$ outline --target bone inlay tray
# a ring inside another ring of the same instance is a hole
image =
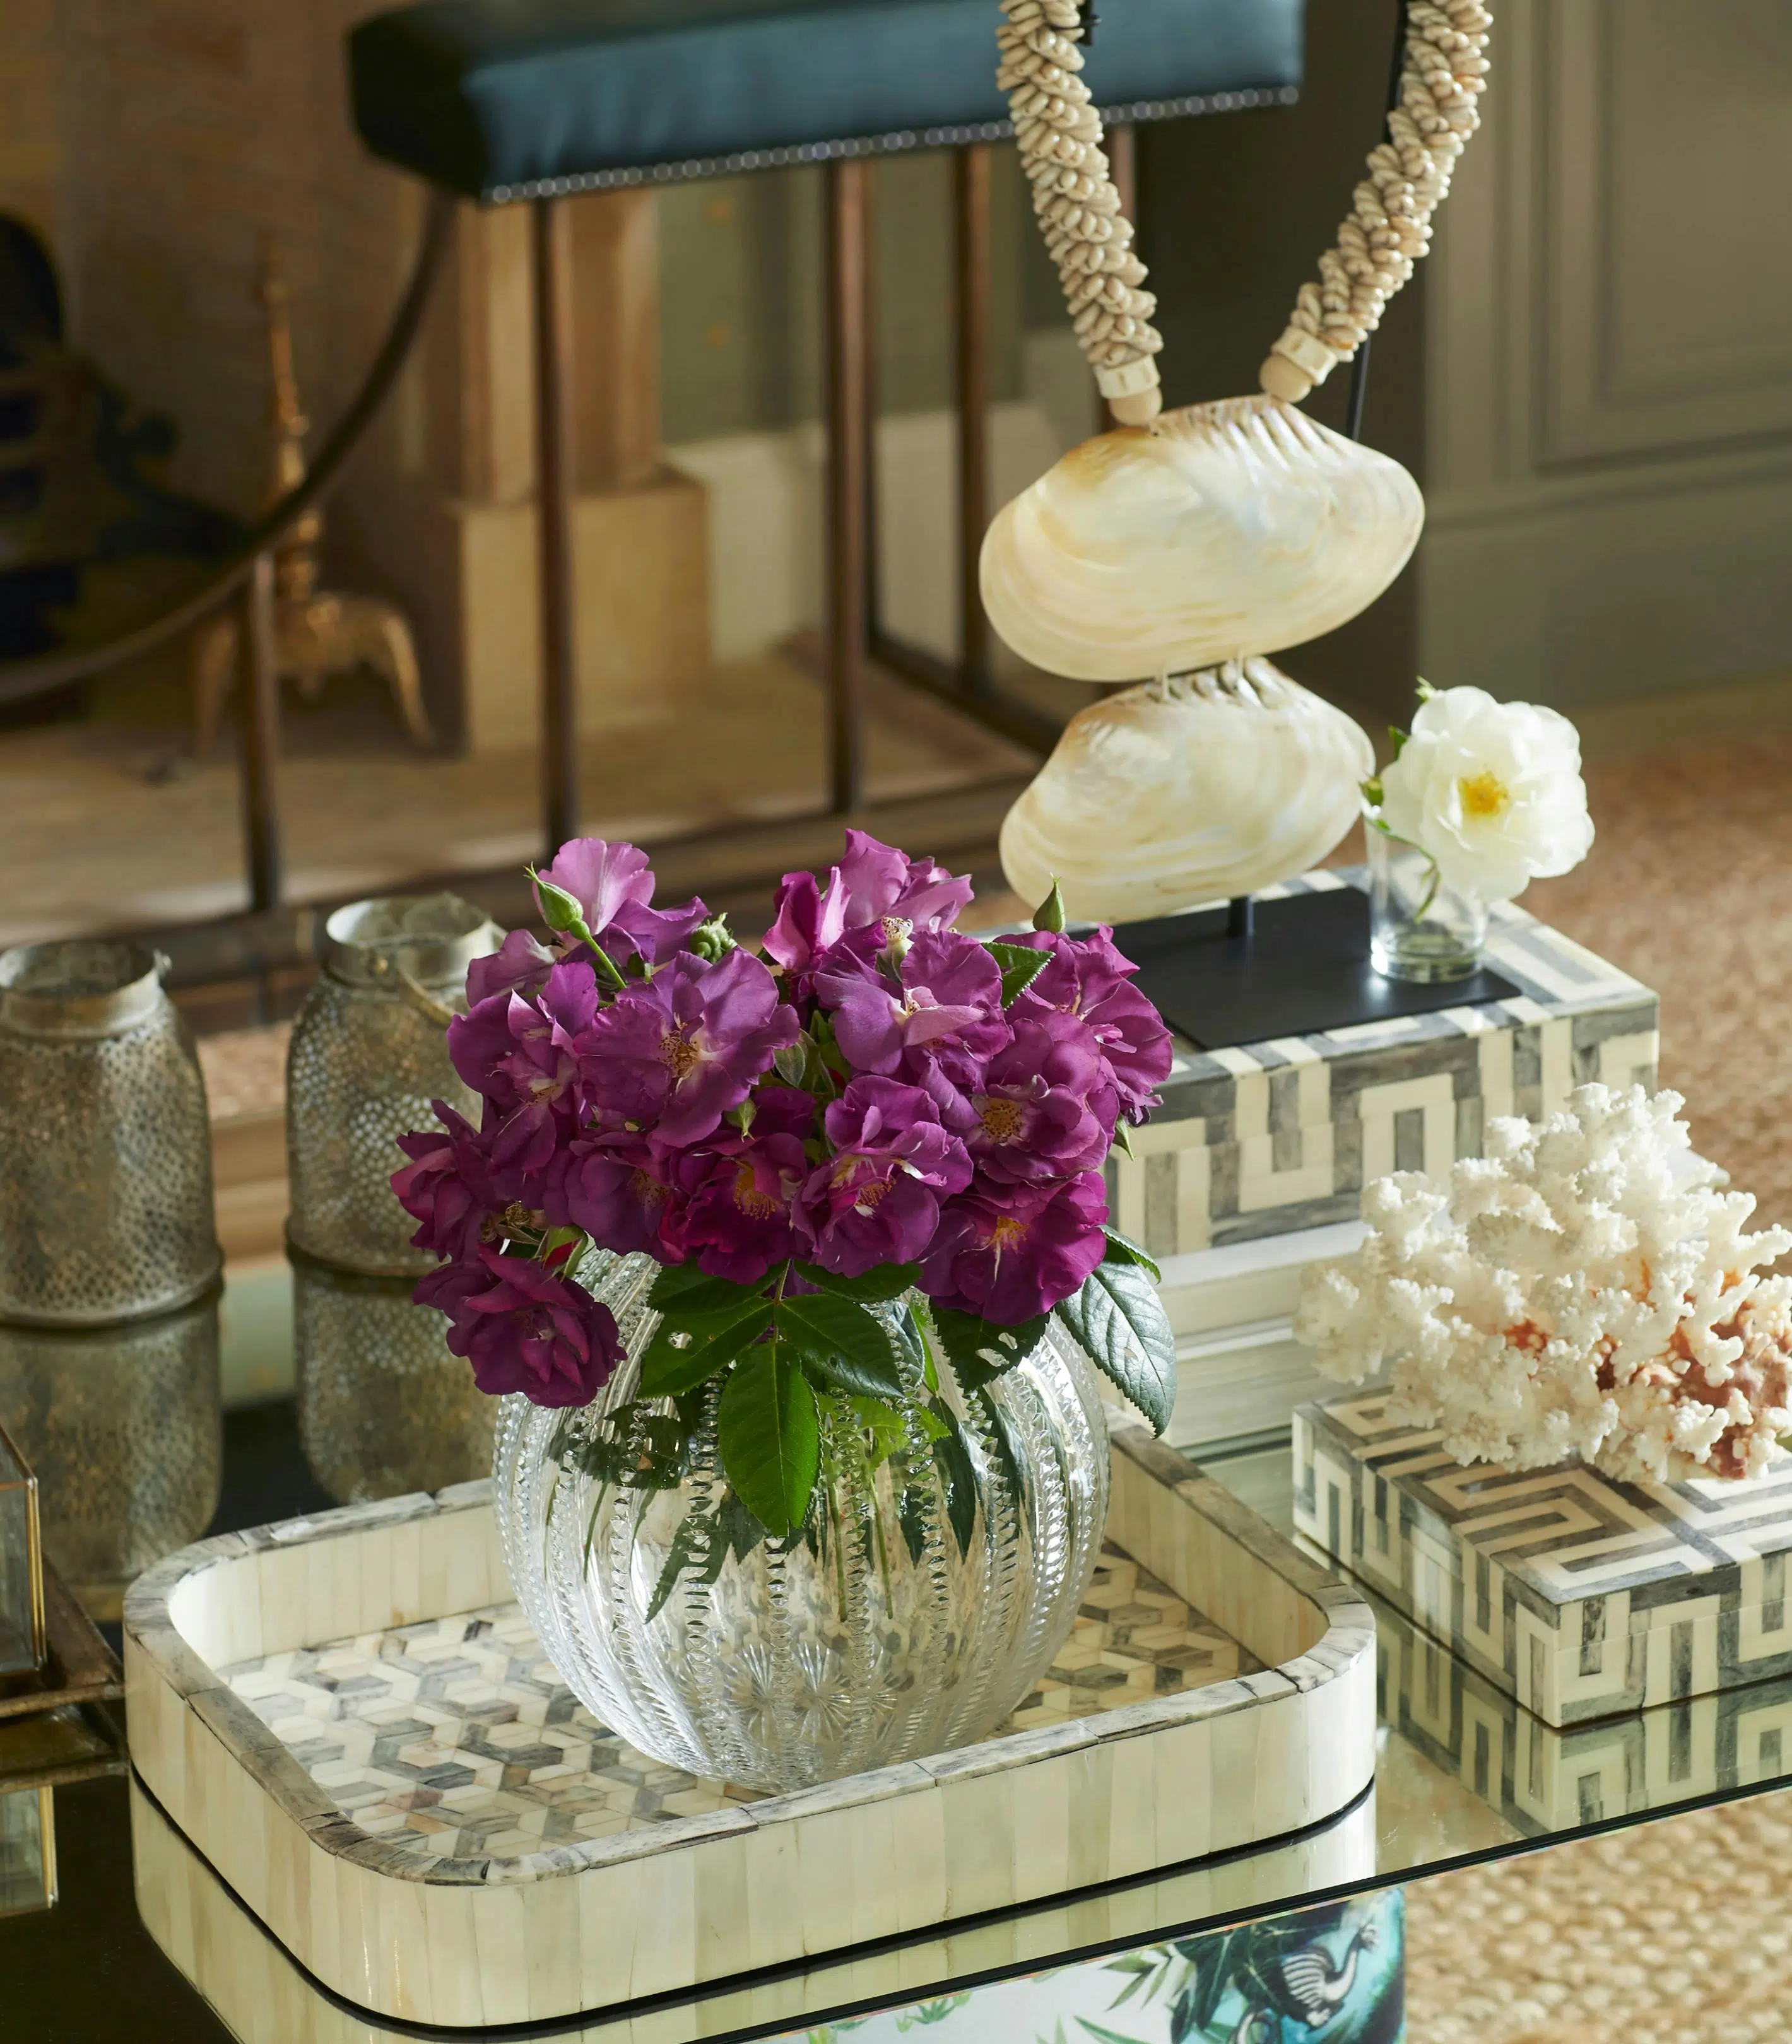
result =
[[[133,1760],[148,1788],[248,1906],[325,1986],[383,2015],[469,2027],[590,2012],[1160,1869],[1306,1827],[1346,1807],[1369,1781],[1374,1765],[1374,1630],[1367,1608],[1181,1458],[1129,1427],[1117,1435],[1109,1552],[1078,1629],[1011,1729],[977,1746],[785,1796],[755,1798],[656,1765],[591,1722],[561,1687],[513,1608],[483,1484],[202,1542],[142,1577],[127,1599],[125,1642]]]
[[[591,1718],[561,1681],[514,1603],[247,1661],[220,1673],[336,1804],[365,1832],[408,1844],[419,1861],[515,1857],[764,1799],[726,1783],[700,1780],[639,1753]],[[1260,1663],[1110,1543],[1070,1639],[1005,1731],[1051,1725],[1258,1671]]]

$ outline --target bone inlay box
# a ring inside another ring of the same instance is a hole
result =
[[[1493,910],[1485,963],[1520,989],[1517,997],[1208,1052],[1178,1040],[1175,1064],[1150,1122],[1131,1135],[1132,1158],[1115,1155],[1107,1166],[1113,1223],[1160,1258],[1357,1219],[1363,1185],[1395,1169],[1446,1174],[1453,1160],[1480,1154],[1486,1120],[1516,1114],[1534,1119],[1563,1105],[1573,1087],[1594,1080],[1615,1086],[1655,1083],[1658,1003],[1650,989],[1509,903]],[[1360,884],[1360,875],[1325,870],[1258,893],[1259,901]]]
[[[1302,1829],[1346,1808],[1371,1780],[1375,1758],[1374,1627],[1366,1607],[1180,1456],[1132,1427],[1115,1433],[1107,1609],[1180,1602],[1183,1662],[1240,1647],[1251,1672],[1175,1689],[1159,1670],[1132,1700],[1086,1713],[1087,1675],[1044,1685],[1015,1729],[971,1747],[786,1796],[747,1800],[608,1746],[604,1780],[647,1819],[549,1843],[538,1812],[495,1829],[481,1765],[434,1773],[421,1708],[433,1657],[455,1657],[439,1692],[478,1718],[495,1783],[527,1778],[570,1715],[518,1637],[485,1485],[356,1508],[202,1543],[161,1563],[133,1587],[125,1607],[126,1676],[135,1768],[166,1814],[275,1937],[325,1987],[379,2015],[454,2027],[517,2023],[602,2011],[1160,1870]],[[322,1696],[338,1681],[343,1705],[294,1727],[286,1692]],[[432,1788],[394,1821],[392,1780],[410,1765]],[[390,1708],[355,1704],[370,1680],[394,1685]]]
[[[1295,1526],[1401,1612],[1550,1727],[1572,1725],[1792,1675],[1792,1608],[1787,1599],[1788,1562],[1792,1560],[1792,1460],[1756,1482],[1623,1483],[1577,1463],[1523,1472],[1458,1464],[1440,1448],[1439,1434],[1390,1421],[1384,1393],[1362,1389],[1298,1408],[1294,1420]]]

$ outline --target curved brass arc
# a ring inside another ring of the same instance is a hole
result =
[[[152,649],[198,622],[226,601],[248,578],[256,557],[278,543],[306,512],[333,487],[386,397],[415,340],[448,239],[457,200],[451,194],[432,190],[418,252],[402,298],[361,388],[332,432],[305,478],[259,519],[222,568],[206,586],[149,620],[100,645],[21,662],[0,663],[0,703],[21,699],[49,689],[87,678]]]

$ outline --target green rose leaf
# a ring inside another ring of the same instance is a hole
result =
[[[815,1362],[842,1389],[886,1398],[902,1397],[904,1389],[890,1335],[881,1322],[863,1304],[834,1294],[822,1293],[781,1300],[775,1307],[779,1339]]]
[[[1002,1001],[1004,1009],[1011,1007],[1013,1002],[1050,961],[1051,954],[1045,950],[990,939],[986,945],[1002,970]]]
[[[670,1316],[658,1328],[643,1356],[640,1381],[642,1396],[675,1397],[690,1391],[746,1351],[773,1323],[773,1303],[733,1286],[743,1297],[721,1312],[682,1315],[676,1324]]]
[[[934,1443],[933,1455],[945,1494],[948,1519],[961,1555],[967,1554],[974,1532],[979,1501],[975,1467],[956,1419],[943,1406],[938,1410],[948,1425],[946,1432]]]
[[[1003,1405],[986,1387],[973,1393],[989,1430],[994,1460],[1006,1477],[1017,1499],[1025,1500],[1028,1493],[1025,1454],[1010,1416]]]
[[[1174,1405],[1177,1382],[1175,1341],[1167,1313],[1147,1270],[1135,1262],[1109,1262],[1098,1266],[1077,1293],[1053,1309],[1102,1372],[1143,1412],[1159,1435],[1167,1429]]]
[[[700,1582],[710,1585],[717,1581],[729,1550],[729,1541],[718,1518],[701,1518],[694,1513],[685,1519],[675,1531],[645,1616],[649,1623],[656,1617],[668,1600],[681,1575],[689,1570],[697,1570]]]
[[[802,1526],[807,1514],[819,1467],[819,1430],[813,1393],[801,1370],[771,1344],[763,1346],[737,1362],[724,1389],[718,1412],[718,1443],[728,1481],[740,1500],[774,1539],[785,1539]]]
[[[1044,1331],[1048,1316],[1040,1316],[1013,1327],[999,1327],[971,1314],[935,1305],[930,1310],[935,1331],[958,1379],[967,1392],[976,1389],[1030,1354]]]
[[[731,1308],[763,1297],[763,1288],[746,1286],[704,1274],[694,1263],[661,1266],[648,1295],[648,1305],[675,1325],[683,1325],[691,1316],[705,1316],[725,1312]]]
[[[1111,1227],[1105,1227],[1103,1231],[1108,1244],[1103,1261],[1108,1262],[1129,1262],[1141,1266],[1155,1282],[1161,1281],[1161,1270],[1156,1262],[1142,1246]]]
[[[821,1292],[864,1303],[881,1303],[895,1299],[916,1285],[920,1276],[919,1266],[912,1264],[883,1266],[856,1277],[842,1276],[808,1264],[798,1265],[798,1274]],[[806,1302],[800,1299],[786,1304]]]

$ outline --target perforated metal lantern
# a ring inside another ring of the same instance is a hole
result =
[[[294,1341],[300,1435],[308,1462],[324,1487],[343,1504],[361,1502],[474,1480],[490,1473],[497,1401],[478,1391],[468,1363],[446,1347],[447,1320],[442,1312],[412,1303],[413,1280],[347,1273],[315,1262],[293,1250]]]
[[[191,1037],[160,985],[165,962],[138,943],[113,940],[77,940],[16,947],[0,955],[0,1321],[39,1326],[97,1326],[171,1310],[199,1297],[215,1281],[221,1259],[215,1235],[210,1138],[204,1086]]]
[[[219,1496],[221,1468],[218,1286],[183,1308],[98,1330],[0,1326],[0,1417],[38,1477],[44,1551],[93,1616],[115,1619],[126,1583],[156,1560],[200,1537],[212,1519]]]
[[[391,1194],[389,1179],[404,1159],[395,1143],[401,1132],[430,1125],[436,1097],[478,1112],[448,1060],[444,1032],[449,1011],[462,1009],[467,966],[497,947],[502,935],[479,909],[452,894],[375,898],[338,910],[328,919],[322,974],[295,1022],[287,1063],[287,1123],[292,1243],[306,1255],[348,1270],[390,1276],[423,1271],[435,1260],[409,1244],[415,1225]]]

